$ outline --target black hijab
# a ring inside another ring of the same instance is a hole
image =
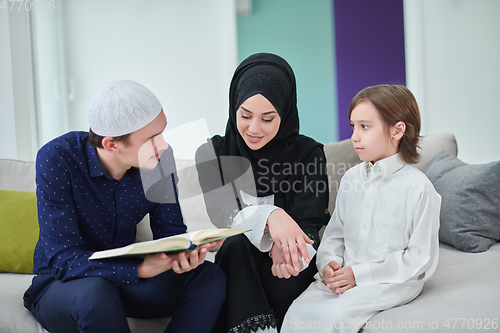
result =
[[[302,176],[295,173],[290,174],[290,165],[294,166],[304,162],[315,148],[323,146],[312,139],[299,134],[299,120],[298,116],[295,77],[291,67],[284,59],[276,55],[267,53],[260,53],[249,56],[236,69],[231,82],[229,94],[229,118],[224,137],[214,135],[212,142],[217,156],[238,156],[245,157],[251,163],[254,174],[259,197],[275,194],[275,204],[284,208],[290,201],[293,191],[285,191],[288,193],[280,193],[279,189],[282,182],[287,182],[291,183]],[[241,104],[247,99],[255,94],[261,94],[269,100],[276,109],[281,119],[279,129],[275,137],[259,150],[253,150],[248,147],[238,131],[236,123],[237,111]],[[271,173],[271,166],[275,172]],[[269,186],[274,182],[275,186]],[[288,168],[288,172],[283,170]]]

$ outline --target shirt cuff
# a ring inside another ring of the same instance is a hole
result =
[[[116,263],[115,270],[116,268],[116,273],[117,283],[121,285],[137,284],[139,282],[138,271],[137,273],[138,261],[121,261]]]
[[[245,233],[246,236],[252,244],[262,252],[267,252],[271,250],[273,242],[269,232],[265,230],[266,225],[269,215],[275,210],[280,208],[273,205],[261,205],[257,206],[250,206],[246,207],[238,213],[234,219],[234,223],[232,227],[239,227],[249,229],[251,230]]]
[[[368,285],[373,283],[372,281],[371,274],[370,265],[366,263],[362,264],[359,264],[351,266],[355,279],[356,283],[356,285]]]
[[[312,259],[316,253],[316,251],[312,245],[310,244],[306,244],[307,249],[309,254],[309,258]],[[309,265],[311,263],[307,263],[302,256],[302,259],[300,263],[300,271],[302,271],[306,269]]]

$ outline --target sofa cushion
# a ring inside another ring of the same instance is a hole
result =
[[[345,172],[350,168],[361,162],[356,152],[350,139],[346,139],[338,142],[328,143],[324,145],[324,152],[326,157],[329,187],[330,192],[328,209],[330,213],[333,213],[335,206],[336,195],[340,184],[340,181]]]
[[[215,227],[211,222],[206,209],[202,191],[199,181],[198,174],[194,160],[176,160],[177,168],[177,172],[179,180],[178,184],[179,192],[179,202],[183,216],[189,232],[199,230],[215,228]]]
[[[34,275],[27,274],[0,273],[0,296],[2,301],[0,303],[0,332],[9,332],[38,333],[47,333],[30,312],[23,306],[23,294],[30,285]]]
[[[36,196],[35,192],[0,190],[0,229],[0,272],[27,273],[31,273],[33,268],[33,254],[36,243],[38,239],[38,229]]]
[[[470,252],[484,252],[494,243],[500,240],[500,210],[499,206],[500,198],[500,161],[477,165],[468,165],[447,152],[441,152],[432,163],[426,173],[436,190],[442,197],[442,201],[440,219],[441,223],[440,230],[440,241],[451,245],[463,251]]]
[[[5,333],[13,332],[32,333],[47,333],[30,312],[23,306],[23,295],[25,291],[29,286],[34,275],[27,274],[0,273],[0,332]],[[149,319],[127,317],[128,324],[132,333],[157,333],[164,332],[171,318],[170,317],[158,318],[147,318]]]
[[[0,159],[0,189],[5,190],[31,191],[35,191],[36,187],[35,182],[35,169],[34,162],[27,162],[15,160]]]
[[[399,306],[379,313],[373,316],[361,332],[366,333],[396,333],[448,332],[455,331],[464,333],[491,332],[498,332],[498,310],[500,305],[498,277],[500,273],[500,265],[496,264],[500,258],[500,243],[494,244],[488,251],[476,254],[459,251],[451,246],[441,243],[439,250],[440,255],[438,265],[434,274],[425,284],[420,296],[406,305]]]
[[[457,156],[457,143],[454,135],[450,133],[436,133],[428,135],[422,137],[419,144],[420,148],[417,149],[420,155],[420,159],[419,163],[415,165],[418,169],[425,173],[429,167],[432,162],[437,156],[441,151],[446,151],[455,156]]]

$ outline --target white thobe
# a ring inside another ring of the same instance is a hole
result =
[[[368,162],[357,165],[346,172],[341,181],[336,202],[336,208],[326,229],[317,253],[317,265],[320,276],[327,264],[334,260],[344,267],[351,267],[356,281],[356,286],[339,295],[335,294],[325,286],[323,282],[316,281],[297,298],[287,312],[282,327],[281,333],[302,331],[327,332],[358,332],[368,319],[377,312],[409,302],[419,295],[423,287],[424,282],[432,276],[437,266],[439,245],[438,235],[441,198],[425,175],[414,166],[405,164],[397,154],[372,164]]]

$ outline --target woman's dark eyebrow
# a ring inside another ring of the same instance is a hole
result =
[[[240,106],[240,108],[247,112],[252,113],[251,111],[242,106]]]
[[[277,111],[273,110],[271,111],[270,111],[262,113],[264,115],[268,115],[273,113],[277,113]],[[247,112],[252,113],[251,111],[242,106],[240,106],[240,108]]]

